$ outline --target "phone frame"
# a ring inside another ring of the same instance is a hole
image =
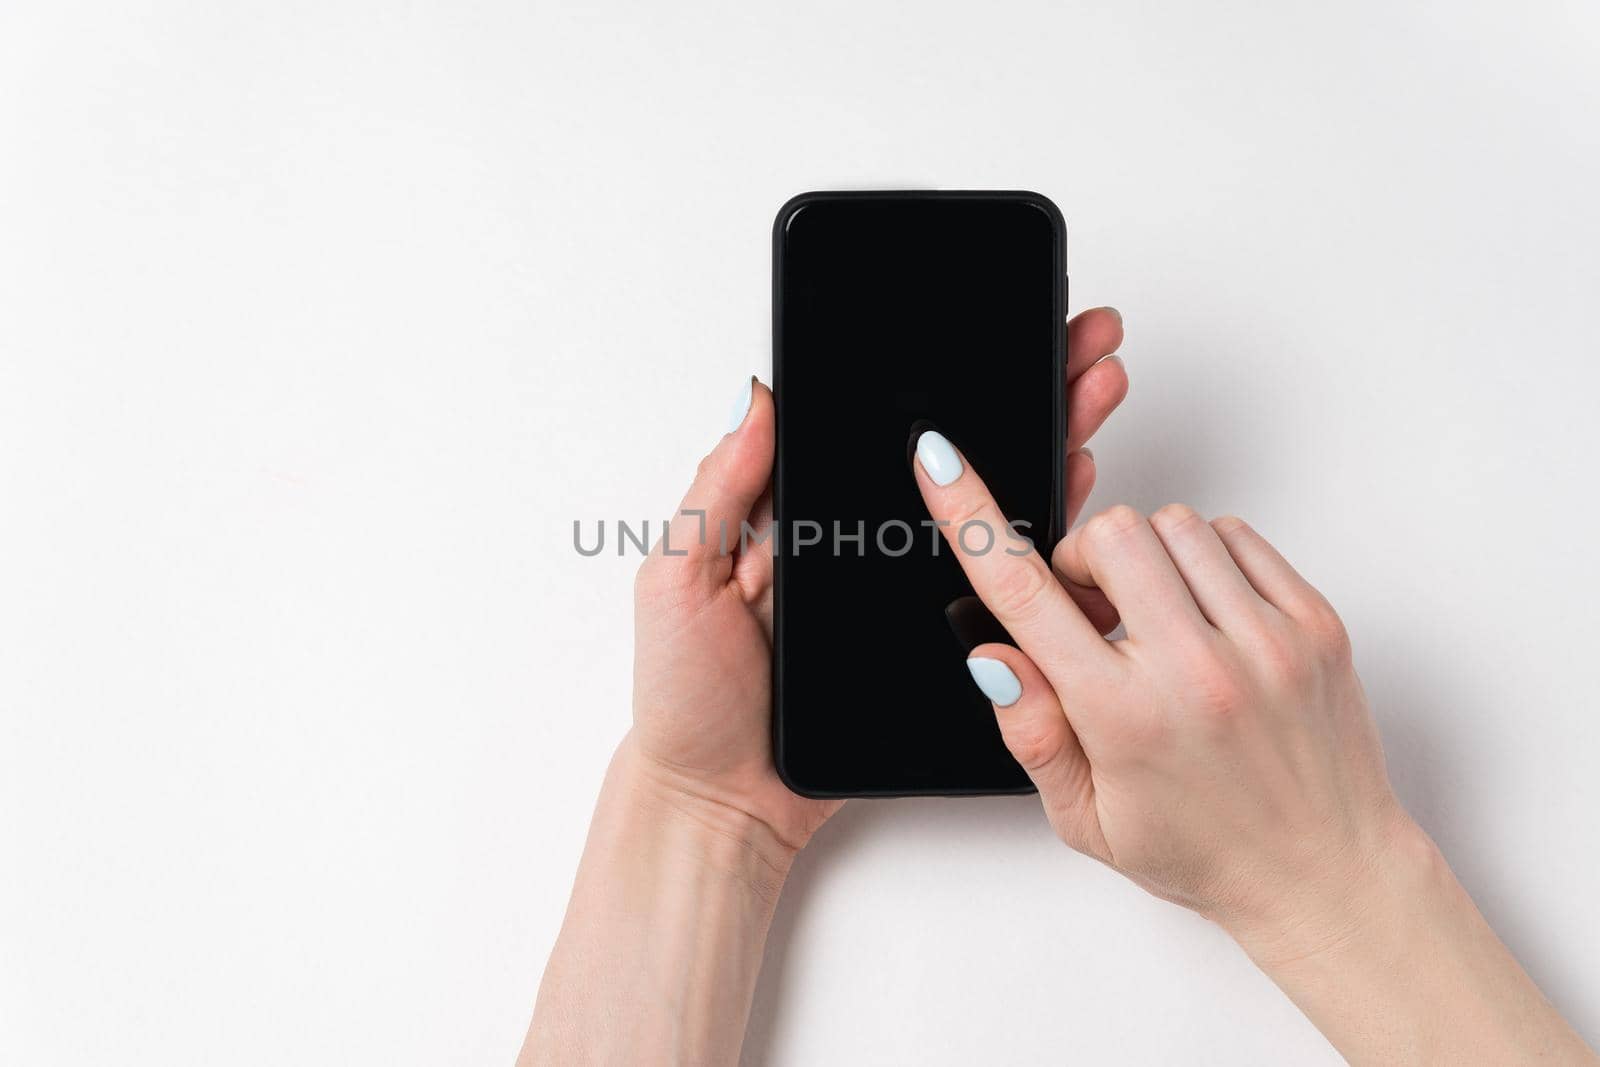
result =
[[[1053,270],[1058,282],[1052,286],[1054,370],[1053,437],[1054,456],[1049,529],[1044,550],[1045,558],[1065,533],[1065,445],[1067,428],[1066,379],[1067,233],[1063,216],[1051,199],[1033,191],[968,190],[954,191],[914,190],[876,190],[872,191],[814,191],[797,194],[782,205],[774,220],[772,240],[772,349],[771,380],[775,401],[775,453],[773,477],[773,615],[771,683],[772,689],[771,742],[774,765],[785,786],[798,795],[818,799],[871,797],[1023,795],[1036,791],[1030,782],[1009,790],[958,787],[919,789],[886,788],[820,789],[796,780],[784,757],[783,738],[785,652],[782,609],[786,568],[785,497],[783,302],[784,237],[790,221],[810,204],[841,200],[864,201],[974,201],[989,200],[1028,204],[1041,210],[1050,221],[1054,239]]]

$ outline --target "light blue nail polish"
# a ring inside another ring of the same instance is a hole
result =
[[[974,657],[966,661],[969,670],[980,691],[997,706],[1007,707],[1017,702],[1022,694],[1022,688],[1019,680],[1009,667],[1001,661],[992,658]]]
[[[753,398],[753,388],[755,377],[747,376],[742,386],[730,412],[727,433],[733,433],[741,426],[750,409]]]
[[[919,462],[934,483],[940,486],[948,486],[960,477],[964,468],[958,453],[948,440],[937,431],[930,430],[924,432],[918,439],[915,450]]]

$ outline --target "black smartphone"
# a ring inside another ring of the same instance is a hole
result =
[[[773,752],[781,778],[797,793],[822,797],[1023,793],[1032,786],[1001,740],[992,706],[974,684],[964,662],[971,643],[1008,638],[976,600],[953,553],[927,515],[910,467],[911,446],[922,429],[936,428],[956,444],[990,488],[1016,530],[996,532],[992,551],[1016,550],[1020,534],[1047,554],[1062,532],[1065,413],[1065,226],[1053,202],[1033,192],[818,192],[799,195],[781,207],[774,226],[773,385],[778,410],[774,487]],[[968,540],[973,551],[984,548],[980,530]]]

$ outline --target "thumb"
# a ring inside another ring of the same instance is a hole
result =
[[[1026,771],[1040,793],[1048,819],[1059,836],[1076,850],[1104,858],[1105,852],[1094,803],[1094,788],[1090,764],[1050,683],[1026,655],[1009,645],[991,643],[978,646],[969,655],[967,664],[976,684],[994,705],[1001,735],[1010,753]]]
[[[770,481],[774,454],[774,406],[771,392],[752,377],[741,390],[730,420],[731,428],[699,465],[694,480],[641,571],[641,578],[685,591],[715,592],[730,580],[733,554],[739,549],[742,527]]]

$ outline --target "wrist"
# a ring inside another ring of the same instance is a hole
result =
[[[781,846],[759,820],[696,793],[657,768],[625,740],[607,771],[562,929],[545,974],[522,1062],[646,1062],[737,1063],[767,931],[794,852]]]
[[[710,874],[735,879],[771,906],[775,903],[798,851],[781,838],[766,822],[698,787],[691,778],[640,751],[631,734],[619,746],[606,775],[600,805],[615,809],[622,819],[639,827],[658,846],[664,860],[694,864]]]
[[[1551,1062],[1594,1063],[1593,1055],[1547,1001],[1486,923],[1430,838],[1402,813],[1381,847],[1362,863],[1316,880],[1286,908],[1264,921],[1235,924],[1228,929],[1261,969],[1295,1002],[1349,1062],[1361,1064]]]
[[[1341,862],[1327,864],[1313,876],[1299,878],[1274,898],[1247,912],[1218,919],[1224,927],[1261,968],[1276,979],[1283,971],[1310,971],[1352,955],[1380,952],[1384,944],[1399,951],[1405,932],[1415,929],[1421,917],[1451,902],[1460,893],[1446,861],[1426,833],[1397,806],[1371,848],[1351,851]]]

